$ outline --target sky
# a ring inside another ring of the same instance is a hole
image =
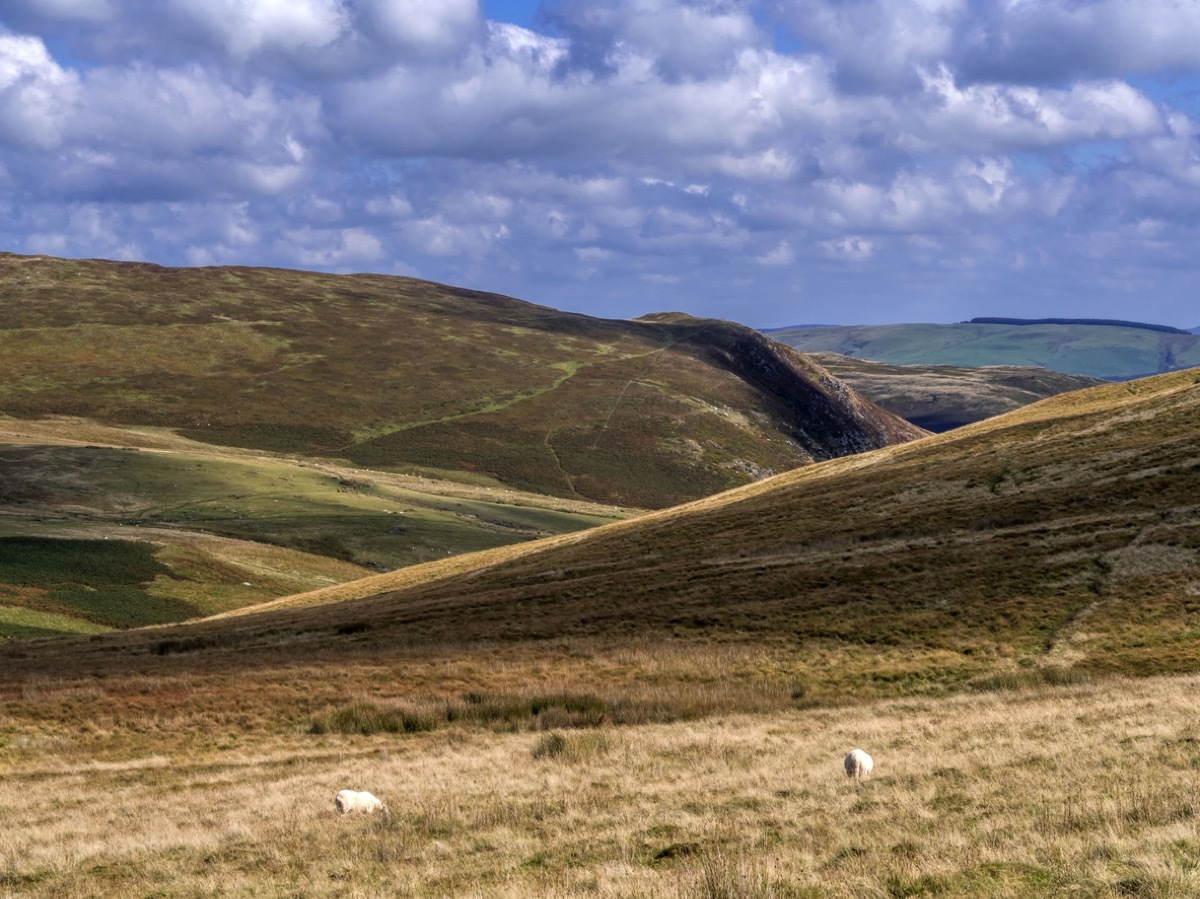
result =
[[[252,265],[416,276],[613,319],[676,310],[768,328],[810,323],[949,322],[980,316],[1123,318],[1189,327],[1200,325],[1200,0],[434,0],[0,0],[0,249],[20,253],[145,260],[167,265]]]

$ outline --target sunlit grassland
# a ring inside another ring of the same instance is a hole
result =
[[[36,896],[200,895],[629,896],[667,897],[1190,896],[1200,892],[1200,790],[1194,777],[1200,760],[1196,678],[1121,680],[934,699],[910,698],[843,707],[721,714],[704,720],[567,728],[528,723],[452,724],[432,732],[362,736],[310,732],[302,723],[265,733],[232,713],[211,719],[207,733],[168,735],[169,725],[154,718],[179,693],[202,705],[206,694],[194,682],[165,675],[90,685],[31,681],[6,707],[0,744],[0,892]],[[369,789],[388,802],[387,815],[338,818],[332,794],[342,788]],[[875,776],[856,786],[841,774],[841,756],[858,745],[876,757]],[[113,725],[90,717],[96,703],[123,707],[131,720],[116,752],[104,753]],[[39,707],[53,707],[60,731],[36,723]]]
[[[71,896],[149,894],[572,896],[1196,896],[1200,890],[1199,700],[1200,672],[1200,372],[1071,393],[943,436],[812,466],[686,505],[520,546],[502,546],[405,570],[262,606],[255,613],[114,633],[0,645],[0,814],[16,824],[0,836],[0,885],[16,893]],[[389,803],[388,816],[336,818],[331,795],[339,788],[370,789]],[[859,786],[846,782],[839,763],[853,745],[876,756],[876,776]]]
[[[592,526],[629,512],[582,502],[522,494],[502,487],[449,482],[206,446],[159,429],[122,429],[62,418],[31,421],[0,420],[0,542],[6,547],[0,557],[0,636],[32,636],[49,632],[91,632],[93,626],[126,627],[192,618],[355,579],[380,570]],[[85,562],[99,553],[111,559],[103,578]],[[139,553],[155,570],[134,571],[126,562]]]

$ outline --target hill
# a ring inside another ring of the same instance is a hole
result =
[[[1060,373],[1041,368],[1010,366],[983,366],[973,368],[943,365],[892,365],[828,353],[812,353],[813,357],[826,369],[871,401],[925,429],[937,433],[996,416],[1048,397],[1101,384],[1100,379]]]
[[[1200,542],[1192,500],[1200,483],[1200,455],[1193,434],[1200,407],[1200,373],[1192,371],[1063,395],[945,435],[814,466],[681,507],[534,544],[380,576],[368,582],[366,598],[305,605],[282,600],[264,611],[168,629],[94,636],[85,644],[46,644],[24,650],[0,649],[0,657],[14,672],[62,668],[64,651],[79,670],[146,666],[159,654],[179,653],[183,668],[259,669],[321,658],[335,665],[352,647],[356,657],[393,665],[403,655],[463,658],[471,645],[511,646],[515,669],[547,663],[566,686],[577,669],[570,657],[557,658],[563,641],[582,641],[592,662],[616,651],[628,657],[612,693],[636,709],[652,684],[688,683],[716,646],[749,646],[773,674],[741,684],[751,692],[800,683],[806,700],[953,690],[1003,677],[1037,677],[1069,671],[1171,672],[1200,670],[1198,587]],[[655,646],[653,680],[624,680],[640,664],[629,645]],[[393,576],[405,589],[382,593]],[[588,690],[604,693],[603,678]]]
[[[803,352],[828,352],[897,365],[922,364],[965,366],[1037,366],[1061,373],[1082,375],[1108,380],[1128,380],[1200,365],[1200,336],[1151,330],[1142,327],[1090,324],[919,324],[771,329],[766,334]]]
[[[210,444],[338,459],[355,466],[461,479],[624,506],[663,507],[810,462],[918,437],[921,431],[862,400],[805,357],[740,325],[668,315],[652,321],[608,321],[558,311],[509,298],[403,278],[240,268],[174,269],[144,264],[0,255],[0,413],[24,420],[59,414],[114,425],[158,426]]]

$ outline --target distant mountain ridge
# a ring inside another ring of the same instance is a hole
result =
[[[955,324],[922,323],[818,328],[803,327],[768,330],[766,334],[803,352],[824,352],[896,365],[1011,366],[1039,367],[1062,373],[1123,381],[1200,365],[1200,335],[1162,326],[1139,326],[1135,323],[1069,324],[1014,320],[1004,323],[967,322]]]
[[[1195,332],[1164,325],[1120,320],[1077,318],[1051,318],[1029,319],[997,317],[977,317],[969,320],[966,324],[995,324],[1023,326],[1056,324],[1061,325],[1078,325],[1134,328],[1176,334],[1186,334]]]

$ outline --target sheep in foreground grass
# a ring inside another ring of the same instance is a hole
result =
[[[359,812],[372,813],[383,808],[383,802],[369,792],[360,792],[349,790],[341,790],[335,796],[335,809],[340,814],[345,814],[353,812]]]
[[[845,771],[847,776],[857,780],[869,776],[873,769],[873,759],[869,754],[860,749],[854,749],[846,755],[844,762]]]

